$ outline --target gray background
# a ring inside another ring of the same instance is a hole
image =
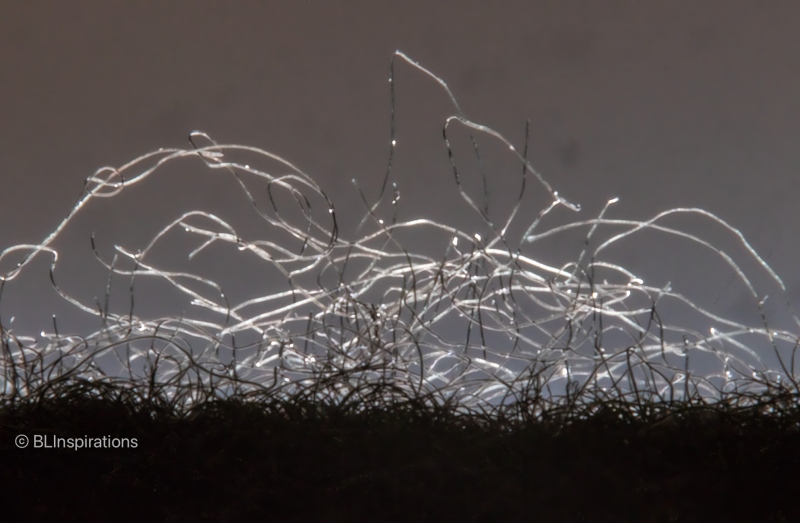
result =
[[[703,207],[738,227],[785,281],[793,298],[800,298],[795,231],[800,219],[795,201],[800,169],[800,63],[799,3],[719,0],[699,2],[560,1],[478,2],[314,2],[5,2],[0,5],[0,246],[38,242],[63,219],[81,192],[83,180],[104,165],[118,166],[158,147],[187,147],[188,132],[201,129],[220,142],[258,146],[282,156],[312,175],[332,197],[345,224],[364,214],[350,180],[354,176],[374,198],[385,170],[389,138],[389,59],[398,48],[447,81],[468,118],[497,129],[521,150],[526,118],[531,120],[530,161],[561,194],[584,207],[578,217],[560,209],[561,222],[595,217],[608,198],[621,197],[609,217],[643,219],[673,207]],[[96,231],[102,252],[108,254],[114,242],[134,249],[180,212],[193,208],[236,209],[243,202],[196,164],[141,185],[128,199],[96,201],[60,244],[66,257],[58,281],[88,302],[101,290],[106,274],[89,253],[89,233]],[[440,88],[408,66],[397,67],[398,167],[404,218],[425,216],[467,224],[455,193],[440,127],[453,108]],[[656,286],[672,281],[681,291],[731,317],[757,323],[752,299],[729,279],[734,273],[696,248],[657,236],[617,251],[614,258]],[[21,334],[50,328],[49,315],[55,309],[74,332],[93,332],[97,323],[64,307],[48,284],[48,259],[44,257],[5,293],[0,313]],[[695,219],[671,222],[720,244],[745,259],[721,229]],[[581,237],[541,254],[561,264],[577,258]],[[781,326],[781,303],[774,286],[754,276]],[[243,264],[231,285],[246,294],[255,286]],[[84,253],[73,262],[66,259],[71,248]]]

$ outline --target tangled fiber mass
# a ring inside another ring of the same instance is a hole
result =
[[[726,394],[796,386],[794,354],[798,346],[798,334],[770,328],[762,307],[763,299],[731,256],[696,235],[661,224],[668,215],[692,214],[714,222],[730,233],[786,294],[784,284],[734,227],[702,209],[672,209],[643,222],[605,218],[611,199],[597,217],[541,230],[544,218],[562,207],[575,212],[581,208],[561,197],[527,160],[527,140],[521,151],[497,132],[466,118],[445,82],[398,50],[391,61],[392,112],[389,158],[381,194],[372,204],[362,195],[366,212],[351,240],[340,229],[340,212],[312,177],[282,158],[256,147],[218,144],[203,132],[192,132],[188,149],[163,149],[148,153],[119,168],[103,168],[87,179],[83,195],[62,223],[41,244],[11,246],[0,253],[0,262],[23,256],[0,280],[0,297],[36,256],[50,256],[52,284],[65,300],[102,320],[103,329],[86,336],[60,334],[56,326],[39,340],[15,333],[1,316],[2,351],[0,379],[6,399],[42,393],[50,384],[84,380],[117,382],[148,395],[164,395],[176,404],[189,405],[210,397],[268,393],[285,397],[304,396],[335,403],[370,394],[381,402],[413,397],[466,409],[496,408],[533,395],[553,402],[584,397],[658,399],[723,398]],[[265,239],[246,239],[224,218],[202,210],[187,212],[167,225],[143,248],[134,252],[118,245],[112,261],[94,253],[110,274],[105,303],[86,304],[60,289],[55,271],[60,253],[50,246],[72,219],[96,198],[112,198],[131,186],[158,175],[164,165],[186,157],[200,158],[207,169],[229,175],[264,222]],[[444,141],[458,193],[485,225],[484,234],[472,233],[428,219],[399,220],[400,189],[392,170],[395,154],[395,64],[402,63],[437,83],[449,96],[455,111],[443,124]],[[670,287],[653,287],[625,268],[602,259],[606,248],[646,229],[678,236],[716,254],[750,292],[762,315],[762,325],[746,325],[717,316]],[[162,270],[151,263],[150,252],[175,230],[198,242],[188,260],[212,246],[225,245],[241,256],[255,257],[286,281],[286,290],[232,304],[221,285],[197,274]],[[502,144],[519,162],[519,196],[503,221],[490,218],[486,208],[464,188],[450,137],[455,126],[469,133],[474,152],[480,160],[479,139]],[[144,278],[157,279],[187,296],[199,314],[146,318],[133,314],[134,283]],[[551,266],[535,259],[537,241],[573,230],[587,231],[578,255],[562,266]],[[664,321],[658,311],[665,302],[679,305],[708,319],[714,327],[703,333]],[[423,255],[402,242],[409,232],[418,238],[435,233],[449,238],[438,256]],[[538,184],[551,198],[530,223],[519,228],[520,209],[529,207],[527,196]],[[125,278],[131,303],[129,310],[114,312],[109,305],[112,278]],[[699,373],[691,364],[701,354],[718,362],[717,371]],[[244,153],[281,167],[279,174],[236,158]],[[270,205],[258,204],[251,186],[254,182],[263,184]],[[778,369],[765,364],[765,350],[778,359]],[[605,227],[623,231],[599,240]],[[787,306],[797,326],[800,322],[787,300]]]

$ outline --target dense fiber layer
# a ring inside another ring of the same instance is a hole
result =
[[[135,401],[120,388],[85,388],[62,392],[55,398],[5,405],[0,420],[0,455],[5,513],[16,512],[27,520],[69,520],[237,521],[250,516],[273,517],[277,520],[382,521],[697,521],[701,520],[788,521],[800,519],[800,508],[792,498],[798,485],[794,472],[800,462],[799,414],[793,397],[774,397],[748,409],[722,405],[683,404],[642,406],[618,404],[554,408],[536,419],[499,412],[468,415],[414,401],[361,409],[369,400],[336,406],[304,401],[278,401],[263,397],[202,403],[185,412],[167,408],[165,403]],[[16,449],[13,439],[17,434],[47,434],[67,438],[111,436],[137,439],[136,449]],[[531,404],[518,406],[517,414],[534,409]]]

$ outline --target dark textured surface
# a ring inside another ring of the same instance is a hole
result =
[[[4,408],[0,430],[3,505],[31,520],[235,521],[257,516],[276,521],[696,521],[796,521],[800,512],[792,497],[798,485],[794,472],[800,462],[799,416],[780,417],[720,409],[675,410],[666,422],[626,422],[625,410],[606,408],[588,419],[561,426],[555,417],[548,422],[500,422],[493,418],[466,418],[410,404],[359,414],[343,409],[303,409],[299,403],[212,403],[183,417],[137,409],[116,401],[74,398],[41,403],[33,408]],[[65,437],[113,433],[138,438],[139,448],[122,450],[73,450],[15,449],[12,437],[19,433],[51,433]]]

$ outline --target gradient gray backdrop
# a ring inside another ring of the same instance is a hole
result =
[[[65,216],[80,193],[83,180],[104,165],[118,166],[157,147],[185,147],[190,130],[203,130],[220,142],[260,146],[295,163],[332,195],[339,211],[363,214],[349,179],[356,177],[373,196],[385,170],[389,136],[389,59],[399,48],[446,80],[469,118],[497,129],[521,148],[526,118],[531,120],[531,162],[565,197],[584,206],[580,217],[561,210],[563,220],[594,217],[608,198],[621,197],[609,217],[643,219],[673,207],[703,207],[737,226],[785,280],[794,299],[800,298],[797,189],[800,170],[800,3],[709,0],[700,2],[564,1],[252,2],[103,2],[96,0],[9,2],[0,3],[0,247],[40,241]],[[441,136],[441,122],[453,109],[437,85],[405,65],[398,67],[398,133],[405,132],[398,154],[407,154],[399,168],[405,217],[447,215],[443,194],[455,192]],[[716,305],[720,313],[753,321],[752,302],[740,287],[727,287],[733,272],[679,244],[649,258],[652,242],[619,254],[627,265],[664,281],[683,278],[684,292]],[[182,187],[167,175],[151,184],[132,208],[98,203],[69,242],[87,252],[89,231],[97,231],[106,253],[113,243],[146,239],[175,214],[169,212]],[[43,257],[0,310],[6,323],[13,314],[18,333],[41,330],[57,300],[46,275],[49,261]],[[191,182],[196,197],[191,207],[237,204],[211,182],[206,170]],[[62,272],[65,287],[81,293],[81,278],[105,280],[99,266],[84,262]],[[565,247],[563,262],[576,258],[580,243]],[[72,328],[94,330],[78,319]]]

